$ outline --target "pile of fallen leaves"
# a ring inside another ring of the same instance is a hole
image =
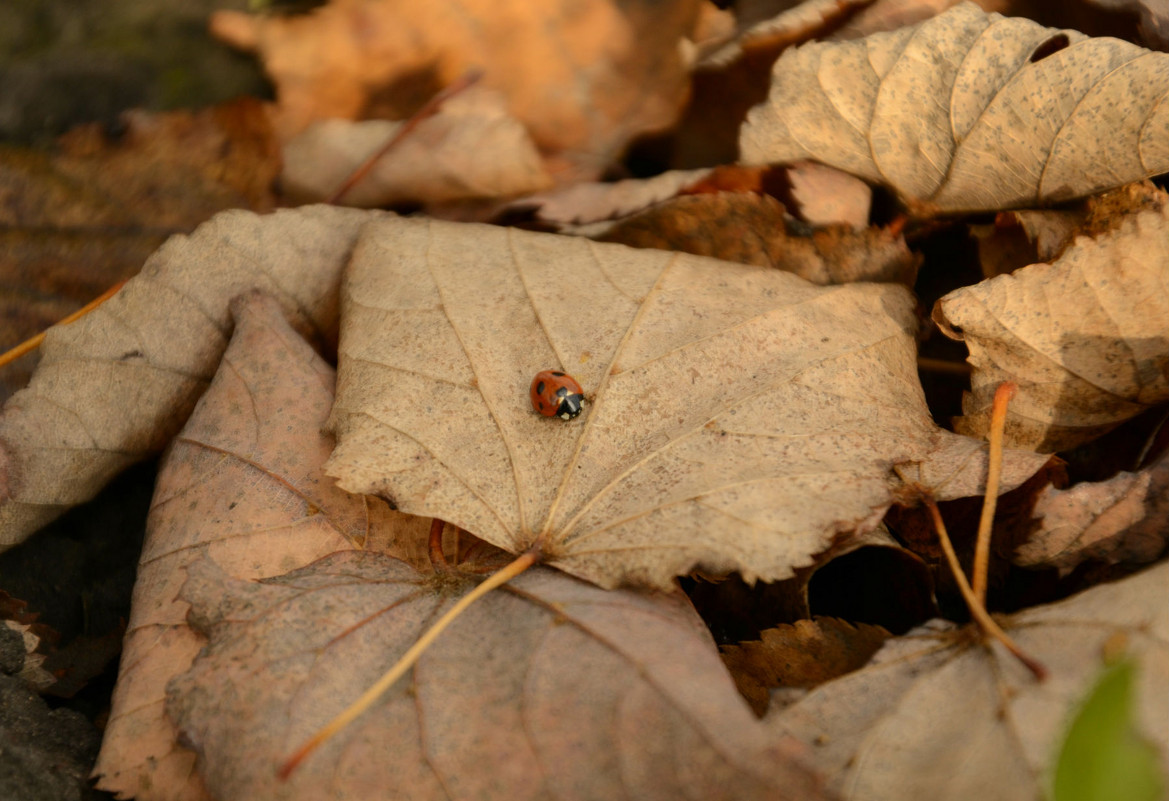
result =
[[[782,12],[744,1],[724,10],[699,0],[481,4],[334,0],[305,14],[215,15],[213,33],[262,57],[278,97],[185,115],[134,115],[119,142],[83,129],[34,165],[3,153],[3,172],[31,188],[7,207],[12,271],[70,260],[63,244],[33,245],[20,231],[86,226],[126,240],[119,266],[84,281],[121,278],[136,258],[168,237],[120,292],[79,321],[49,329],[30,380],[0,412],[0,548],[17,546],[135,463],[161,454],[114,696],[94,773],[100,788],[139,801],[358,798],[1038,799],[1053,788],[1146,777],[1126,798],[1160,798],[1169,761],[1169,306],[1169,196],[1150,179],[1169,172],[1169,55],[1128,41],[1001,16],[969,3],[808,1]],[[979,504],[998,491],[987,604],[1038,672],[971,627],[925,506],[939,505],[969,571]],[[537,565],[470,606],[375,704],[281,779],[277,770],[485,577],[524,553]],[[544,369],[567,371],[583,388],[584,413],[565,421],[533,410],[528,385]],[[1072,721],[1097,685],[1118,689],[1112,726],[1080,752]],[[1001,487],[988,490],[988,434],[997,387],[1018,387],[1006,413]],[[23,638],[25,680],[46,685],[35,621],[17,601],[0,613]],[[1165,48],[1166,17],[1148,5],[1140,19],[1147,46]],[[1092,774],[1093,754],[1114,754],[1123,767]]]

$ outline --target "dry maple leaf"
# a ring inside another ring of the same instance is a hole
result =
[[[446,101],[434,116],[424,119],[373,166],[372,170],[340,197],[346,206],[381,207],[409,202],[432,204],[473,199],[506,198],[546,189],[551,183],[536,148],[523,126],[506,112],[497,93],[473,89]],[[285,194],[304,202],[323,201],[332,196],[358,168],[408,123],[377,120],[358,122],[327,118],[315,123],[284,145],[282,183]]]
[[[1164,553],[1169,537],[1169,454],[1163,454],[1150,467],[1139,472],[1122,472],[1104,481],[1082,483],[1065,490],[1048,487],[1041,492],[1036,502],[1033,515],[1038,525],[1016,549],[1012,561],[1028,567],[1058,567],[1064,574],[1085,560],[1100,560],[1112,563],[1139,563],[1153,561]]]
[[[1169,397],[1169,200],[1163,193],[1161,208],[1128,215],[1117,221],[1115,229],[1092,238],[1078,237],[1053,264],[1037,264],[951,293],[937,302],[933,315],[945,335],[964,341],[970,351],[972,391],[963,400],[964,416],[955,420],[955,430],[979,437],[986,431],[994,389],[1004,380],[1014,381],[1019,388],[1007,414],[1006,441],[1009,446],[1047,451],[1066,450],[1107,431]]]
[[[964,3],[918,25],[849,42],[814,44],[787,50],[774,65],[771,95],[748,115],[739,141],[745,163],[774,163],[810,158],[892,187],[906,198],[944,212],[983,210],[1052,203],[1092,193],[1169,170],[1169,54],[1148,51],[1123,41],[1046,28],[1028,20],[985,13],[972,3]]]
[[[914,300],[904,287],[868,283],[821,289],[786,273],[691,256],[476,225],[392,218],[366,227],[345,276],[337,400],[330,420],[339,442],[326,470],[351,492],[382,495],[405,512],[447,520],[514,554],[537,545],[547,562],[607,587],[633,581],[663,587],[696,565],[716,574],[738,569],[747,580],[785,578],[844,533],[872,529],[909,480],[948,498],[980,489],[985,461],[980,443],[941,431],[931,421],[916,375]],[[530,407],[527,387],[538,370],[562,368],[576,377],[587,395],[586,413],[569,423],[539,416]],[[1012,487],[1044,461],[1015,454],[1009,457]]]
[[[250,16],[224,10],[212,16],[212,33],[239,47],[258,51],[278,89],[278,125],[287,137],[317,118],[405,118],[420,105],[413,95],[429,87],[431,94],[473,69],[482,70],[484,85],[502,91],[512,114],[525,124],[540,148],[573,163],[578,175],[597,175],[638,135],[666,128],[675,120],[686,98],[688,69],[680,44],[695,26],[700,1],[579,0],[545,3],[452,0],[424,4],[397,0],[335,0],[309,14],[290,17]]]
[[[214,373],[231,333],[230,300],[242,292],[258,288],[276,297],[299,331],[327,344],[337,336],[339,274],[360,226],[377,214],[326,206],[260,217],[246,212],[225,212],[199,228],[193,235],[172,237],[116,296],[79,322],[48,330],[39,367],[28,387],[10,397],[0,416],[0,550],[13,546],[73,505],[90,499],[121,469],[160,451],[181,426]]]
[[[817,783],[786,748],[767,738],[735,691],[710,638],[684,596],[604,591],[545,568],[536,568],[468,609],[385,699],[324,746],[285,782],[274,782],[275,769],[289,750],[331,717],[413,642],[428,623],[474,583],[455,571],[426,576],[382,554],[344,552],[280,578],[255,583],[232,580],[208,562],[192,564],[182,597],[193,606],[192,620],[211,640],[190,671],[170,684],[168,708],[200,755],[200,771],[217,799],[407,798],[411,799],[678,798],[823,798]]]
[[[234,302],[235,331],[215,378],[165,457],[159,472],[136,582],[118,682],[96,770],[100,788],[142,801],[176,801],[206,796],[193,770],[194,754],[178,745],[177,733],[164,711],[166,682],[188,668],[206,640],[187,626],[188,604],[177,597],[189,563],[207,557],[238,579],[277,575],[333,552],[370,543],[384,548],[395,527],[413,527],[415,550],[424,547],[426,521],[394,514],[379,500],[341,492],[319,471],[334,443],[320,431],[333,401],[333,371],[286,322],[276,300],[253,293]]]
[[[1169,601],[1169,565],[1163,564],[1121,581],[1098,586],[1069,599],[1011,615],[1004,626],[1018,645],[1052,669],[1047,681],[1037,683],[1026,669],[998,645],[983,646],[940,622],[888,642],[866,668],[821,686],[800,702],[767,719],[778,732],[790,733],[813,747],[816,763],[830,780],[830,788],[856,801],[902,801],[913,798],[959,801],[975,798],[1028,801],[1045,796],[1045,782],[1064,726],[1110,656],[1126,650],[1138,663],[1137,726],[1157,745],[1163,766],[1169,766]]]

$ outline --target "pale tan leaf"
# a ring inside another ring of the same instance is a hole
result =
[[[1064,201],[1169,170],[1169,54],[1151,52],[1123,41],[1045,28],[1031,21],[986,13],[966,2],[920,24],[850,42],[807,45],[784,53],[774,66],[770,98],[750,113],[739,138],[744,162],[755,164],[810,158],[890,186],[908,199],[945,212],[996,209]]]
[[[207,797],[193,769],[194,754],[178,744],[177,733],[164,711],[166,682],[188,668],[206,640],[187,626],[188,603],[177,598],[189,563],[206,556],[233,576],[244,578],[269,576],[299,567],[334,551],[362,545],[372,531],[383,537],[392,526],[411,525],[377,499],[349,495],[337,489],[319,470],[334,443],[319,432],[333,400],[333,371],[286,323],[276,300],[253,293],[234,302],[235,331],[215,378],[165,458],[157,480],[110,717],[96,769],[100,788],[142,801],[176,801]],[[422,548],[428,520],[413,524],[413,541]]]
[[[791,734],[811,746],[817,763],[841,797],[858,801],[899,801],[916,798],[956,801],[979,798],[1024,801],[1044,797],[1048,772],[1065,725],[1105,664],[1119,649],[1131,654],[1138,666],[1136,714],[1139,729],[1157,745],[1163,766],[1169,766],[1169,611],[1169,565],[1162,564],[1119,582],[1102,585],[1066,600],[1009,616],[1004,627],[1023,649],[1046,665],[1052,675],[1040,683],[1014,658],[997,645],[986,647],[939,621],[886,644],[866,668],[819,687],[801,701],[768,718],[777,733]]]
[[[1048,486],[1039,496],[1033,514],[1039,525],[1016,549],[1013,562],[1030,567],[1056,567],[1066,573],[1085,560],[1138,563],[1153,561],[1163,553],[1169,540],[1169,455],[1162,455],[1152,466],[1139,472],[1123,472],[1105,481],[1082,483],[1063,491]]]
[[[160,451],[179,429],[216,369],[231,330],[229,300],[255,287],[275,296],[298,329],[326,343],[336,337],[338,276],[360,226],[374,214],[320,207],[260,217],[246,212],[224,212],[190,235],[172,237],[115,297],[78,322],[48,330],[40,365],[29,386],[11,397],[0,415],[0,548],[11,547],[73,505],[92,498],[109,479],[126,466]]]
[[[980,437],[986,430],[993,393],[1000,382],[1010,379],[1020,386],[1007,417],[1006,440],[1010,446],[1051,452],[1066,449],[1105,432],[1142,411],[1169,399],[1169,204],[1161,194],[1162,208],[1131,214],[1119,221],[1115,229],[1094,238],[1080,237],[1053,264],[1038,264],[951,293],[937,302],[933,316],[946,335],[966,342],[973,368],[972,389],[963,402],[964,416],[954,422],[957,431]]]
[[[437,114],[424,120],[379,160],[369,172],[339,200],[346,206],[377,207],[412,202],[427,204],[487,198],[507,198],[548,188],[552,181],[524,127],[504,110],[503,101],[495,92],[472,89],[445,102]],[[299,202],[315,202],[329,199],[347,179],[400,130],[405,123],[376,120],[361,122],[331,119],[316,122],[285,144],[282,189]]]
[[[339,442],[326,470],[349,491],[382,495],[403,511],[448,520],[512,553],[538,546],[547,562],[607,587],[628,581],[662,586],[695,566],[715,574],[738,569],[747,580],[784,578],[843,533],[872,529],[904,485],[893,467],[912,464],[928,471],[938,447],[947,452],[952,436],[931,422],[916,375],[914,300],[903,287],[860,283],[822,290],[786,273],[677,254],[483,226],[396,219],[367,226],[347,272],[337,402],[330,420]],[[539,370],[559,368],[575,375],[586,393],[586,412],[569,423],[535,414],[528,400],[528,385]],[[982,478],[981,446],[975,442],[959,472]],[[1029,475],[1044,459],[1021,456]]]
[[[569,225],[578,225],[605,221],[628,216],[674,196],[683,188],[709,175],[710,169],[669,171],[647,179],[630,179],[607,183],[588,182],[576,183],[533,195],[512,204],[515,209],[530,209],[541,222],[560,224],[562,230]]]
[[[774,744],[737,695],[710,638],[684,596],[605,591],[539,566],[468,608],[379,703],[307,759],[285,783],[275,779],[276,769],[289,752],[337,713],[412,643],[425,626],[473,585],[473,579],[456,572],[427,577],[384,555],[345,551],[280,578],[254,583],[232,580],[208,562],[192,564],[182,596],[194,606],[193,619],[211,640],[190,671],[171,684],[168,708],[200,755],[199,768],[217,799],[444,799],[721,799],[826,798],[789,749]]]

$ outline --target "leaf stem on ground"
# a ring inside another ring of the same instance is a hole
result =
[[[286,780],[301,762],[317,748],[343,729],[366,711],[410,669],[444,629],[475,601],[521,574],[538,562],[542,555],[536,550],[529,550],[489,577],[457,602],[432,625],[380,679],[371,686],[355,701],[316,733],[285,761],[278,771],[280,780]]]
[[[1017,385],[1012,382],[1002,382],[996,389],[993,400],[988,436],[989,443],[988,472],[983,507],[978,529],[972,574],[972,589],[979,604],[985,608],[991,536],[1002,470],[1003,442],[1006,415],[1009,402],[1017,393]]]
[[[67,325],[86,315],[116,294],[125,285],[126,279],[115,284],[89,303],[62,319],[57,325]],[[29,339],[0,355],[0,368],[5,366],[39,347],[45,338],[46,332],[42,331]]]
[[[927,497],[922,500],[930,512],[945,556],[963,597],[972,615],[985,634],[998,640],[1041,681],[1047,677],[1047,670],[1043,665],[1026,654],[998,625],[978,600],[964,574],[947,532],[939,509],[933,498]]]

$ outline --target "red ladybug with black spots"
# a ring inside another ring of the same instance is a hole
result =
[[[568,421],[578,416],[582,411],[583,391],[579,383],[571,376],[563,372],[551,370],[545,370],[536,374],[531,383],[530,390],[530,397],[533,408],[542,415],[550,417],[555,416]]]

